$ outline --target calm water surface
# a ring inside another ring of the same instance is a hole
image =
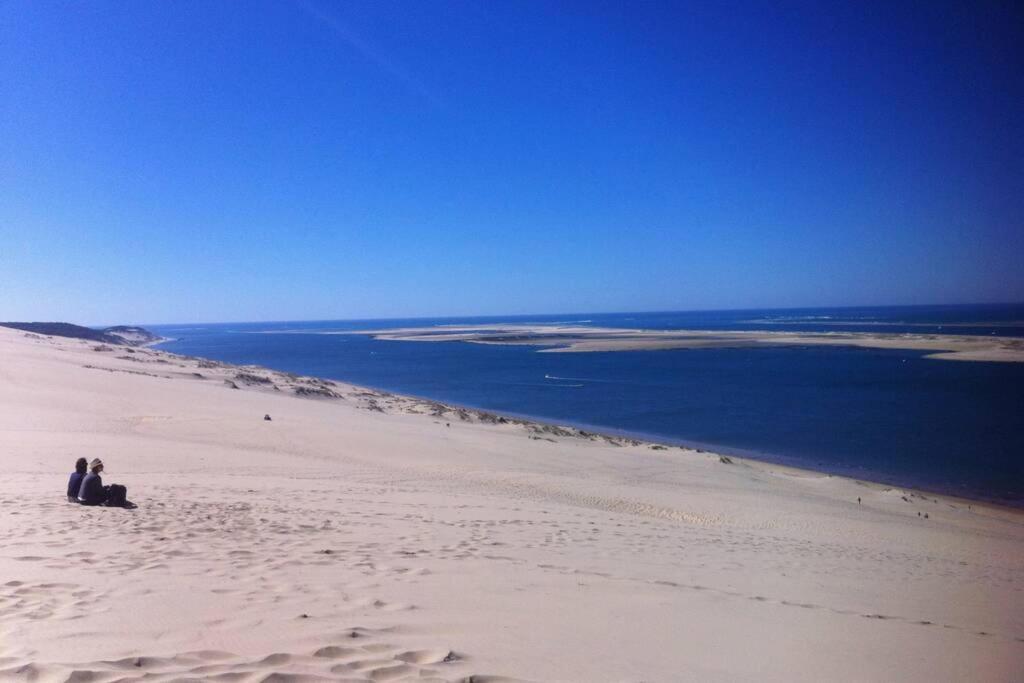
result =
[[[174,340],[160,347],[173,352],[320,376],[469,406],[642,435],[666,442],[696,444],[806,468],[1024,506],[1024,364],[959,362],[925,359],[922,352],[834,347],[797,347],[541,354],[534,347],[488,346],[466,343],[377,341],[370,336],[321,332],[442,324],[552,322],[645,329],[694,329],[905,332],[1024,336],[1024,306],[977,306],[616,314],[415,320],[336,321],[150,326]]]

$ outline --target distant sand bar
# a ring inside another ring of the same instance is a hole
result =
[[[460,341],[483,344],[546,346],[541,352],[572,352],[625,351],[772,346],[852,346],[872,348],[917,350],[928,351],[927,358],[968,361],[1011,362],[1024,362],[1024,339],[1015,337],[904,333],[896,334],[844,332],[709,331],[703,330],[652,330],[550,325],[481,325],[477,326],[443,326],[346,332],[336,334],[369,334],[380,340],[413,341]]]

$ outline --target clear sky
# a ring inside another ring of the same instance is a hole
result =
[[[325,0],[124,2],[58,2],[0,1],[0,320],[61,320],[98,324],[927,303],[1024,301],[1024,11],[1020,2],[578,2],[329,2]]]

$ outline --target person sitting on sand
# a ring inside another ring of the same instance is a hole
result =
[[[104,468],[103,462],[99,458],[95,458],[89,465],[90,472],[84,476],[77,497],[78,502],[85,505],[100,505],[106,502],[109,495],[109,487],[104,487],[102,483],[102,479],[100,475]]]
[[[90,472],[83,477],[77,498],[78,502],[85,505],[104,505],[110,507],[122,507],[132,509],[137,507],[126,499],[127,490],[124,486],[116,484],[104,487],[100,474],[104,468],[103,462],[97,457],[89,465]]]
[[[88,462],[85,458],[81,457],[76,461],[75,470],[70,476],[67,489],[67,497],[69,501],[76,502],[83,478],[86,476]]]

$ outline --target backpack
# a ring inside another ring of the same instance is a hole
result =
[[[106,501],[106,505],[112,507],[124,507],[127,501],[126,495],[127,493],[126,487],[122,485],[112,484],[109,488],[108,496]]]

